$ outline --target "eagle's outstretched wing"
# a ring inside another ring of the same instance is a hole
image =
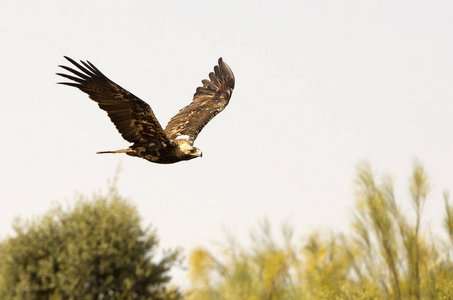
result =
[[[191,103],[179,111],[170,121],[164,130],[168,137],[173,140],[178,138],[183,138],[187,140],[192,144],[201,130],[209,121],[226,107],[232,94],[234,88],[235,80],[233,73],[226,63],[219,57],[218,65],[214,67],[214,71],[209,74],[210,80],[202,80],[203,86],[198,87]]]
[[[126,140],[132,143],[155,143],[158,148],[168,145],[169,141],[162,128],[149,105],[109,79],[97,69],[94,65],[89,62],[81,62],[83,66],[79,64],[70,58],[65,56],[65,58],[77,67],[80,71],[73,69],[69,67],[60,65],[60,67],[72,73],[77,76],[59,73],[56,74],[75,82],[59,82],[59,83],[79,88],[79,89],[88,94],[91,99],[98,103],[99,107],[108,113],[109,117],[123,137]]]

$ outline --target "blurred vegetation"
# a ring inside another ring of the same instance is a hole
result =
[[[356,206],[352,222],[352,231],[347,234],[335,233],[325,234],[314,232],[304,239],[302,244],[294,243],[293,232],[288,226],[283,227],[283,243],[277,243],[272,236],[269,222],[262,222],[260,234],[252,236],[252,247],[243,248],[231,237],[219,253],[213,253],[203,248],[194,249],[189,258],[191,286],[187,294],[189,300],[217,299],[234,300],[240,299],[249,300],[320,299],[453,299],[453,207],[449,202],[448,192],[444,194],[445,211],[444,228],[450,240],[434,239],[428,228],[422,226],[423,207],[428,198],[430,187],[429,179],[422,165],[415,161],[409,184],[411,211],[401,209],[396,200],[392,181],[387,175],[378,181],[371,168],[366,162],[358,165],[355,184],[356,188]]]
[[[408,187],[410,209],[402,209],[395,197],[393,182],[389,176],[377,177],[367,163],[358,164],[355,182],[355,195],[356,203],[348,233],[334,233],[312,232],[302,239],[295,239],[293,229],[287,225],[282,227],[282,238],[277,242],[272,234],[271,225],[265,220],[260,225],[260,230],[251,236],[251,244],[244,248],[231,236],[227,236],[227,242],[216,254],[204,248],[193,249],[189,257],[189,275],[191,282],[183,297],[178,288],[169,286],[171,268],[181,260],[180,250],[166,251],[156,259],[158,240],[155,230],[141,227],[141,220],[135,207],[118,195],[114,182],[106,196],[96,194],[90,199],[82,197],[70,207],[57,206],[40,217],[27,221],[17,220],[14,225],[14,235],[0,242],[0,299],[129,299],[248,300],[339,299],[453,299],[453,206],[446,191],[443,196],[444,209],[443,226],[444,239],[433,235],[423,221],[423,208],[430,203],[430,181],[422,165],[415,161]]]
[[[158,240],[155,230],[141,227],[141,220],[135,207],[119,196],[113,186],[106,196],[95,195],[92,199],[81,198],[70,208],[64,209],[60,205],[38,218],[23,222],[19,220],[14,224],[15,235],[0,242],[0,299],[181,299],[178,289],[166,287],[170,279],[168,272],[181,258],[178,250],[165,251],[158,261],[155,257]]]

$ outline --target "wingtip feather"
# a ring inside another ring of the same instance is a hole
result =
[[[57,82],[57,84],[60,84],[74,87],[79,88],[80,88],[81,85],[76,83],[62,82]]]

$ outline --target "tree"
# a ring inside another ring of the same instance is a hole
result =
[[[286,228],[283,232],[284,244],[275,243],[270,234],[270,225],[266,223],[262,227],[261,238],[254,238],[252,250],[241,247],[237,242],[229,242],[219,255],[200,248],[193,251],[189,259],[192,287],[189,299],[218,299],[222,300],[251,299],[393,299],[453,299],[453,207],[449,202],[448,192],[444,194],[446,214],[443,224],[451,241],[444,242],[431,238],[427,229],[422,226],[423,209],[430,189],[429,179],[421,163],[415,162],[409,182],[409,192],[412,211],[402,210],[397,203],[394,192],[392,179],[385,175],[382,180],[378,180],[368,163],[359,164],[355,183],[356,189],[356,207],[352,224],[352,232],[333,234],[310,233],[301,246],[291,242],[292,232]]]
[[[14,225],[15,236],[4,240],[0,245],[0,299],[180,299],[178,290],[166,290],[170,277],[167,272],[179,261],[180,254],[178,250],[165,251],[159,261],[154,258],[158,244],[157,232],[150,227],[143,229],[140,224],[141,220],[135,207],[119,196],[114,186],[106,196],[94,195],[91,200],[82,197],[70,208],[65,209],[59,205],[38,218],[25,222],[17,221]]]

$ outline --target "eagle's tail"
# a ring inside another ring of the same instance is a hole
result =
[[[109,154],[123,153],[130,154],[130,153],[135,151],[131,149],[130,149],[119,149],[121,150],[109,151],[104,151],[96,152],[96,154],[104,154],[111,153]]]

